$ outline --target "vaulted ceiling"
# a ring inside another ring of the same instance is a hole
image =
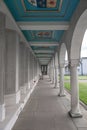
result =
[[[49,61],[52,57],[55,52],[55,50],[58,46],[64,32],[65,31],[69,28],[69,23],[74,12],[80,0],[4,0],[7,6],[14,18],[24,35],[29,44],[37,57],[39,60],[41,64],[48,64]]]

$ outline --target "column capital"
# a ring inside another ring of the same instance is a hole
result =
[[[77,67],[79,64],[80,60],[78,59],[71,59],[69,62],[69,68],[70,66],[73,67]]]

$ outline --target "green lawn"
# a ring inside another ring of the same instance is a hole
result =
[[[87,83],[83,82],[80,82],[79,85],[79,97],[81,101],[87,105]],[[66,89],[70,90],[70,82],[65,82],[64,84]]]
[[[87,76],[78,76],[78,79],[81,80],[87,80]],[[70,80],[70,76],[64,76],[65,81],[66,80]]]

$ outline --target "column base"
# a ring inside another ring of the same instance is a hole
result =
[[[60,97],[65,97],[67,95],[63,94],[61,94],[61,93],[57,95]]]
[[[3,105],[0,105],[0,122],[2,122],[5,118],[5,104],[1,104]]]
[[[82,118],[82,114],[80,113],[73,113],[70,111],[68,112],[70,117],[75,118]]]
[[[27,86],[25,85],[21,87],[21,94],[26,94],[27,92]]]
[[[18,104],[20,100],[20,89],[19,91],[13,94],[5,95],[5,104],[7,105],[11,105]]]
[[[55,88],[59,88],[59,85],[58,84],[53,87]]]
[[[58,89],[58,87],[54,86],[54,89]]]
[[[28,91],[30,88],[30,81],[28,84]]]

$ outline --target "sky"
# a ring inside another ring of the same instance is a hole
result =
[[[87,57],[87,29],[86,32],[85,32],[82,44],[81,51],[81,57]]]
[[[83,57],[87,57],[87,29],[84,35],[83,42],[82,40],[81,53],[81,57],[80,55],[81,59]],[[66,53],[65,60],[67,60],[67,51]]]

